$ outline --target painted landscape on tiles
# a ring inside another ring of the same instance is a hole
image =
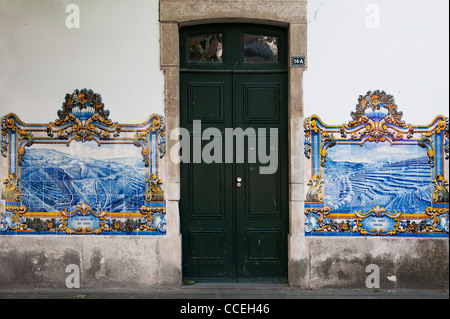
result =
[[[106,210],[110,212],[138,212],[145,201],[145,166],[137,149],[132,145],[103,145],[99,147],[92,142],[90,148],[86,142],[82,153],[72,146],[60,145],[40,147],[33,147],[27,150],[27,154],[22,166],[22,199],[29,212],[57,212],[64,210],[73,211],[78,206],[84,203],[91,207],[95,211]],[[136,156],[129,156],[136,152]]]
[[[87,89],[76,90],[71,94],[66,94],[62,107],[57,113],[58,119],[47,124],[25,124],[13,113],[3,116],[0,121],[2,130],[1,143],[1,151],[2,167],[7,168],[7,173],[3,175],[3,185],[0,198],[5,202],[5,210],[0,215],[0,235],[33,234],[83,235],[162,235],[166,234],[165,207],[163,181],[159,175],[159,159],[163,158],[165,153],[165,118],[157,114],[152,114],[144,124],[120,124],[111,120],[99,94]]]
[[[336,125],[325,125],[316,114],[304,119],[305,137],[305,164],[311,169],[305,191],[305,235],[310,236],[388,236],[411,237],[449,237],[449,215],[448,204],[449,200],[448,163],[449,156],[448,151],[450,128],[448,119],[440,114],[428,125],[411,125],[402,120],[403,112],[398,109],[394,97],[377,89],[359,97],[355,112],[351,112],[352,120],[346,124]]]
[[[404,214],[423,214],[431,204],[432,198],[431,167],[425,150],[417,146],[410,146],[398,145],[394,146],[368,143],[362,147],[358,145],[342,145],[338,148],[330,148],[327,161],[324,169],[325,175],[324,187],[325,193],[325,205],[330,207],[332,213],[353,213],[356,207],[364,212],[369,211],[374,207],[382,207],[391,212],[398,211]]]

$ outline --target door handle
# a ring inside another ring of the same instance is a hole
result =
[[[243,186],[242,185],[242,179],[243,178],[239,177],[236,179],[237,183],[236,186],[239,187]]]

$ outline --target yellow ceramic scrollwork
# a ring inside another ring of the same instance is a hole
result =
[[[436,180],[433,180],[434,187],[435,189],[433,193],[433,202],[438,203],[448,203],[449,201],[449,181],[444,179],[444,177],[440,175],[437,175],[435,179]]]
[[[19,183],[21,183],[15,173],[11,173],[7,179],[6,177],[3,183],[5,186],[2,192],[1,198],[7,202],[17,202],[21,200],[21,195]]]
[[[308,181],[307,185],[310,187],[306,195],[306,201],[309,202],[323,202],[324,200],[324,193],[322,188],[324,183],[322,179],[319,175],[315,175]]]

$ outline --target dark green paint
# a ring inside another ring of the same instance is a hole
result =
[[[286,31],[281,28],[256,25],[232,24],[198,26],[182,29],[180,33],[180,54],[181,58],[180,87],[180,125],[191,132],[191,149],[193,141],[193,120],[202,120],[202,132],[209,127],[221,129],[223,142],[225,141],[225,128],[234,128],[266,128],[267,135],[270,128],[278,128],[278,140],[279,152],[277,173],[270,175],[261,175],[258,170],[262,163],[232,163],[194,164],[191,150],[191,163],[181,163],[181,193],[180,208],[183,243],[183,278],[200,282],[241,282],[264,281],[287,282],[287,244],[289,215],[288,200],[288,169],[287,58]],[[279,37],[278,63],[244,63],[243,33],[261,34]],[[208,33],[223,33],[223,62],[189,62],[188,36]],[[237,177],[243,177],[242,187],[237,187]],[[221,151],[225,159],[225,142]],[[202,140],[202,148],[210,142]]]

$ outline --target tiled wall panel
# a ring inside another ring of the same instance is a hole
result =
[[[430,125],[419,126],[407,125],[402,119],[403,113],[399,112],[393,96],[380,91],[370,92],[364,96],[360,96],[356,111],[351,113],[352,119],[349,123],[338,126],[330,126],[323,123],[318,116],[314,115],[305,119],[305,178],[307,182],[305,205],[305,232],[307,236],[364,236],[449,237],[449,184],[448,180],[449,138],[449,119],[438,115]]]
[[[62,235],[162,235],[166,233],[165,204],[159,161],[165,154],[165,132],[164,117],[154,114],[144,124],[136,125],[113,123],[109,118],[109,111],[105,110],[101,96],[91,90],[83,89],[67,94],[62,108],[58,113],[58,119],[47,124],[27,124],[22,122],[16,114],[5,115],[1,120],[2,134],[2,174],[5,175],[2,190],[2,198],[5,202],[5,211],[1,216],[0,230],[2,235],[40,234]]]

